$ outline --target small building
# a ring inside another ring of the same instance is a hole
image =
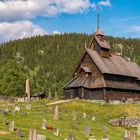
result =
[[[140,99],[140,68],[136,63],[129,61],[124,58],[119,54],[113,54],[111,53],[111,49],[108,43],[105,39],[104,35],[101,30],[98,23],[98,27],[96,32],[94,33],[93,38],[89,46],[85,48],[85,51],[76,68],[73,77],[73,79],[67,83],[64,87],[64,99],[78,98],[82,99],[101,100],[126,100],[130,98],[136,101]]]

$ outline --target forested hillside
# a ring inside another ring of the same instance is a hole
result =
[[[40,36],[19,40],[9,42],[0,46],[0,94],[3,95],[19,96],[23,96],[25,91],[24,86],[25,88],[25,81],[28,77],[31,82],[31,94],[34,94],[38,92],[45,92],[47,95],[49,91],[53,96],[57,94],[62,96],[63,92],[62,87],[70,80],[77,62],[84,51],[85,42],[89,43],[92,39],[92,35],[80,34],[72,33],[70,34],[56,35]],[[140,39],[135,39],[115,38],[108,36],[106,38],[111,46],[113,52],[122,52],[125,57],[129,58],[133,61],[137,62],[140,66]]]

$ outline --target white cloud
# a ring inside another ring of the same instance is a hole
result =
[[[15,22],[11,23],[6,22],[0,23],[0,43],[5,42],[10,40],[19,39],[17,38],[23,39],[21,38],[29,37],[37,35],[42,35],[47,34],[47,32],[39,26],[38,25],[34,25],[34,24],[28,21],[23,21],[19,22]]]
[[[100,6],[111,6],[111,4],[110,0],[104,0],[106,1],[101,1],[97,4]]]
[[[56,30],[51,33],[54,35],[60,35],[62,33]]]
[[[3,0],[5,1],[0,1],[0,13],[2,13],[0,17],[0,21],[11,21],[27,19],[35,18],[37,16],[52,16],[56,15],[60,13],[77,13],[82,12],[91,6],[92,3],[88,0]]]

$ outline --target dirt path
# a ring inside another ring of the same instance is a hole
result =
[[[73,101],[74,100],[59,100],[61,101],[57,101],[50,103],[46,104],[46,106],[57,105],[58,104],[65,103]]]

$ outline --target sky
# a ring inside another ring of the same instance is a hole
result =
[[[86,33],[90,34],[96,31],[97,27],[97,7],[100,7],[100,18],[101,24],[100,26],[105,35],[111,35],[115,37],[123,37],[140,38],[140,0],[0,0],[0,43],[7,42],[7,41],[22,38],[29,37],[37,35],[54,34],[59,34],[67,32],[68,33],[73,32],[82,33]]]

